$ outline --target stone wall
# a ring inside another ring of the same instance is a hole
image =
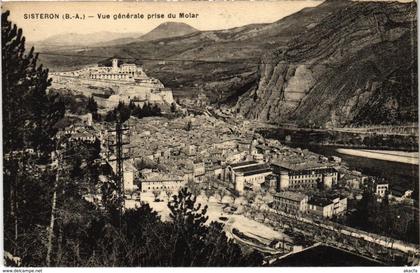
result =
[[[147,101],[150,103],[165,104],[170,104],[174,102],[171,90],[158,83],[128,83],[123,81],[105,80],[96,80],[64,76],[52,75],[52,88],[58,89],[63,88],[71,90],[77,94],[82,94],[89,97],[95,94],[105,94],[106,91],[113,90],[114,95],[107,99],[102,99],[97,102],[102,107],[107,108],[111,108],[120,101],[128,102],[134,99]]]

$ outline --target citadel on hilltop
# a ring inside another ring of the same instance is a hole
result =
[[[170,104],[174,102],[172,90],[164,86],[158,79],[147,76],[143,69],[135,64],[126,63],[119,65],[118,59],[114,58],[111,67],[105,66],[99,66],[98,64],[87,66],[79,70],[64,72],[56,72],[50,74],[53,81],[52,87],[57,89],[62,88],[69,89],[81,93],[86,96],[94,96],[100,106],[108,109],[112,109],[121,101],[127,103],[131,101],[138,105],[142,106],[146,103],[159,104]]]

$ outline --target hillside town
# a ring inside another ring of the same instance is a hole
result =
[[[86,6],[91,13],[70,15],[68,10],[59,17],[55,10],[57,3],[43,5],[44,17],[29,10],[30,4],[6,3],[2,12],[2,167],[4,264],[7,272],[41,271],[46,268],[117,268],[160,267],[310,267],[327,266],[414,267],[420,265],[418,111],[415,79],[418,71],[413,50],[417,6],[416,2],[344,1],[271,1],[263,4],[234,2],[249,8],[235,9],[221,1],[217,14],[210,14],[212,1],[199,3],[200,12],[183,10],[169,3],[168,12],[142,10],[148,3],[101,3],[101,10]],[[33,20],[43,19],[43,28],[37,28]],[[404,273],[417,273],[415,268],[407,268]]]
[[[252,122],[235,122],[218,118],[221,112],[214,116],[209,109],[201,114],[190,114],[183,106],[177,105],[179,115],[174,117],[151,117],[139,119],[131,116],[123,125],[128,131],[123,137],[126,141],[124,148],[123,175],[124,203],[126,208],[136,207],[146,202],[165,219],[170,214],[165,204],[181,189],[187,186],[197,197],[197,201],[208,206],[211,219],[225,223],[225,228],[235,238],[248,247],[267,251],[276,257],[292,253],[319,241],[373,258],[383,263],[392,255],[400,256],[413,262],[417,259],[417,251],[414,245],[355,229],[339,223],[348,217],[363,197],[364,192],[368,187],[379,201],[385,198],[391,203],[413,206],[412,190],[405,190],[397,186],[391,186],[383,180],[365,175],[349,168],[341,158],[336,156],[327,157],[299,148],[291,148],[275,139],[266,139],[256,132]],[[100,181],[111,181],[117,172],[114,151],[111,146],[115,137],[115,123],[87,121],[71,126],[77,130],[69,132],[71,136],[77,132],[77,140],[91,142],[93,137],[101,142],[101,164],[111,171],[102,173]],[[275,234],[266,238],[266,244],[261,238],[267,237],[266,232],[259,233],[257,237],[246,231],[246,223],[268,228]],[[85,199],[101,207],[101,192],[86,192]],[[321,240],[314,233],[333,232],[330,238]],[[369,245],[361,248],[359,240],[373,241],[376,246]],[[342,233],[348,234],[351,243],[342,243]],[[297,234],[309,241],[299,242]],[[280,240],[286,240],[281,244],[269,244]],[[290,233],[291,228],[296,233]]]

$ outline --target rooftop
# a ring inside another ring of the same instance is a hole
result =
[[[329,200],[326,198],[312,197],[312,198],[308,200],[308,204],[315,205],[320,207],[324,207],[332,204],[334,203],[330,200]]]
[[[310,247],[299,252],[284,256],[283,258],[278,259],[270,265],[273,266],[287,266],[312,267],[319,266],[317,267],[326,266],[384,266],[384,264],[369,258],[355,254],[345,250],[339,248],[321,244],[313,247]]]
[[[234,163],[229,165],[233,168],[236,168],[245,166],[250,165],[258,164],[258,162],[256,161],[251,160],[253,161],[247,161],[236,163]]]
[[[245,176],[249,176],[257,174],[267,173],[270,172],[270,173],[272,172],[271,169],[267,168],[263,168],[265,169],[261,169],[252,171],[244,172],[243,175]]]
[[[325,164],[321,164],[316,162],[306,162],[302,164],[303,163],[292,163],[284,161],[276,161],[271,164],[287,170],[297,171],[302,170],[313,169],[320,168],[324,168],[325,166]]]
[[[243,174],[250,172],[261,170],[272,170],[265,164],[258,164],[257,161],[255,165],[248,166],[237,168],[236,167],[235,172],[240,173],[245,173]]]
[[[293,164],[286,162],[282,161],[280,162],[274,162],[273,161],[272,166],[291,172],[294,174],[306,174],[310,172],[319,173],[330,173],[337,172],[337,170],[331,166],[329,165],[315,163],[311,162],[302,164]]]
[[[288,200],[297,201],[299,202],[306,198],[307,196],[304,194],[296,192],[284,191],[286,192],[280,192],[275,194],[274,196],[281,198],[288,199]]]

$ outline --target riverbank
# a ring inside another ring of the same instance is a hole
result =
[[[304,144],[328,146],[339,146],[345,148],[385,150],[418,151],[419,144],[418,142],[418,138],[415,134],[411,135],[391,134],[370,133],[341,131],[297,128],[259,128],[256,131],[266,138],[271,138],[279,140],[287,145],[292,144]]]
[[[419,153],[417,152],[390,151],[382,150],[352,149],[338,148],[337,151],[338,153],[343,154],[354,156],[369,158],[387,161],[398,162],[407,164],[418,165],[419,163]]]

